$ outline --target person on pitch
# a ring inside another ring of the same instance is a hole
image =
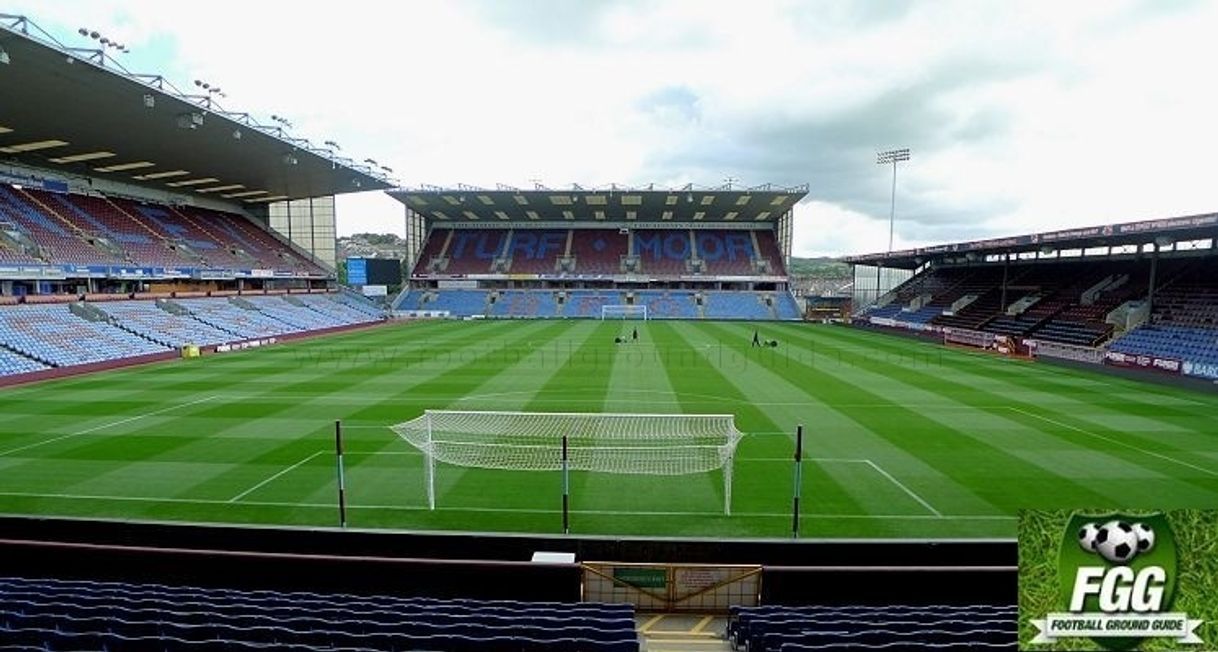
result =
[[[633,330],[632,335],[632,340],[636,342],[638,341],[638,331],[636,326]]]
[[[758,347],[762,346],[759,337],[759,331],[755,328],[754,330],[751,347]]]

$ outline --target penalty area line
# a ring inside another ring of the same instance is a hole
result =
[[[192,406],[219,398],[219,395],[213,395],[192,401],[129,417],[116,421],[103,424],[82,430],[41,441],[10,449],[0,452],[0,457],[2,457],[66,439],[84,435],[128,423],[174,410]]]
[[[873,461],[869,459],[864,462],[902,490],[908,495],[937,517],[944,518],[943,514],[915,492],[897,479]]]
[[[327,451],[319,450],[290,466],[283,469],[237,495],[227,501],[229,503],[235,503],[251,493],[284,475],[307,463]]]

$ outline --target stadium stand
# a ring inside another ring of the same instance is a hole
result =
[[[241,305],[230,300],[183,299],[172,302],[188,311],[198,320],[215,327],[232,333],[243,338],[257,338],[287,334],[304,330],[298,327],[261,313],[251,306]]]
[[[94,248],[82,237],[83,233],[71,223],[63,220],[56,215],[43,210],[24,193],[5,185],[0,185],[0,219],[7,219],[11,229],[10,236],[19,246],[24,245],[26,252],[43,261],[76,264],[121,264],[125,261],[115,252]]]
[[[420,309],[435,311],[446,311],[456,316],[484,315],[486,311],[487,295],[486,291],[458,290],[444,290],[437,292],[432,292],[427,296],[423,296],[420,301]]]
[[[316,311],[307,306],[288,302],[284,296],[253,296],[244,298],[245,301],[252,305],[257,311],[302,330],[318,330],[326,328],[331,328],[344,325],[343,321],[327,314]]]
[[[292,252],[290,246],[244,216],[196,208],[183,208],[143,203],[127,199],[59,193],[0,185],[0,258],[1,262],[111,266],[115,265],[242,270],[263,269],[281,273],[324,275],[324,269]]]
[[[168,352],[188,345],[211,346],[250,339],[286,335],[382,321],[384,315],[366,300],[341,294],[323,294],[261,295],[203,298],[127,300],[0,306],[0,376],[10,376],[57,367],[69,367]]]
[[[573,238],[571,249],[574,263],[571,271],[590,275],[610,275],[622,272],[628,250],[627,246],[628,238],[616,230],[582,230]]]
[[[37,361],[0,346],[0,376],[18,374],[42,370],[49,367]]]
[[[352,324],[376,322],[384,318],[383,310],[370,304],[367,300],[353,298],[345,294],[309,294],[301,295],[297,294],[284,297],[286,301],[306,306],[344,324]]]
[[[1016,644],[1016,609],[1011,606],[980,605],[972,606],[777,606],[733,608],[726,632],[735,647],[753,652],[801,652],[815,650],[844,649],[1009,649]]]
[[[897,252],[847,257],[845,262],[916,271],[909,279],[853,313],[855,323],[924,331],[951,342],[1017,352],[1025,348],[1030,355],[1143,369],[1213,381],[1218,379],[1218,255],[1218,214],[1204,214],[937,246]],[[856,268],[856,293],[869,276]]]
[[[760,320],[770,319],[772,316],[761,295],[754,293],[720,292],[706,292],[704,296],[705,315],[712,319],[737,319]]]
[[[169,347],[177,348],[191,344],[201,346],[215,345],[233,340],[233,334],[184,315],[172,313],[168,304],[151,301],[124,301],[101,304],[98,309],[110,316],[117,326],[153,341]]]
[[[603,305],[631,305],[646,306],[648,319],[653,319],[798,320],[802,316],[795,298],[789,292],[768,292],[669,290],[609,291],[590,290],[413,290],[404,294],[398,304],[399,310],[445,312],[454,317],[484,316],[500,318],[601,318]]]
[[[635,305],[646,305],[649,319],[696,319],[698,315],[694,291],[647,291],[635,293]]]
[[[1108,350],[1135,356],[1150,356],[1188,361],[1202,365],[1218,365],[1218,261],[1203,259],[1177,271],[1168,283],[1158,290],[1149,321],[1130,331],[1114,341]]]
[[[790,290],[785,261],[790,254],[793,206],[807,194],[806,186],[783,188],[768,184],[754,188],[662,189],[657,187],[551,190],[539,185],[530,191],[501,186],[494,190],[469,187],[400,189],[388,192],[407,207],[407,236],[420,244],[411,264],[410,284],[393,303],[394,310],[431,315],[445,311],[450,316],[508,318],[538,317],[599,318],[605,305],[645,306],[650,319],[799,319],[804,314]],[[479,297],[453,292],[481,292]]]
[[[107,323],[90,321],[73,314],[69,305],[51,305],[7,307],[0,310],[0,344],[49,366],[70,366],[118,359],[168,351],[169,347],[151,341]]]
[[[567,308],[565,315],[575,317],[592,317],[599,318],[602,314],[602,308],[606,305],[623,305],[624,301],[620,293],[616,292],[586,291],[573,291],[567,293]],[[573,307],[574,312],[570,311]]]
[[[2,578],[0,582],[0,639],[50,650],[155,649],[208,650],[256,649],[325,650],[427,650],[435,652],[472,652],[476,650],[507,650],[537,652],[637,652],[639,645],[632,606],[616,604],[532,602],[417,598],[274,591],[251,591],[81,580]]]

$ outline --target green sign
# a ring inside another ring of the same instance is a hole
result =
[[[1127,650],[1135,648],[1147,639],[1169,639],[1171,648],[1177,645],[1185,648],[1203,643],[1195,631],[1204,621],[1189,616],[1184,609],[1175,609],[1182,564],[1175,534],[1167,516],[1162,513],[1139,514],[1077,512],[1069,515],[1061,530],[1041,533],[1057,539],[1056,551],[1043,550],[1055,560],[1056,573],[1025,573],[1025,562],[1033,562],[1021,550],[1021,582],[1056,583],[1056,608],[1031,614],[1030,622],[1037,632],[1029,643],[1045,645],[1064,644],[1071,639],[1089,639],[1102,648],[1110,650]],[[1021,525],[1021,545],[1032,545],[1027,537],[1036,536]],[[1037,588],[1023,585],[1020,590]]]
[[[615,567],[613,571],[613,578],[618,582],[641,588],[655,588],[662,589],[667,587],[667,570],[660,568],[649,568]]]

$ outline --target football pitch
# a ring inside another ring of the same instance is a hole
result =
[[[840,326],[701,322],[479,321],[399,324],[253,350],[102,373],[0,390],[0,512],[135,519],[326,526],[337,525],[334,421],[343,422],[349,527],[553,533],[561,531],[561,474],[436,466],[437,510],[427,510],[423,456],[387,428],[429,409],[732,414],[744,436],[735,453],[732,515],[724,516],[722,473],[664,477],[573,472],[571,486],[572,534],[723,537],[790,537],[795,425],[805,425],[802,537],[1013,537],[1019,508],[1218,508],[1218,396],[1039,363],[1004,359]],[[754,327],[779,348],[751,348]],[[616,346],[613,338],[638,327],[639,342]]]

